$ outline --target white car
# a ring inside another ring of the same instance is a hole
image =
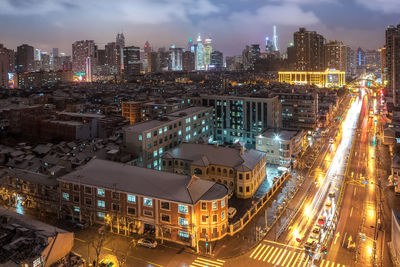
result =
[[[142,238],[138,240],[137,245],[139,245],[145,247],[152,248],[156,248],[157,246],[157,241],[147,238]]]
[[[231,219],[234,217],[237,212],[236,208],[232,207],[229,207],[228,210],[228,218]]]

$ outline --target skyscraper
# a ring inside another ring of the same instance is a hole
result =
[[[324,70],[324,46],[325,40],[323,36],[319,34],[314,31],[308,31],[304,28],[300,28],[299,31],[294,33],[294,46],[296,58],[296,70],[301,71],[320,71]]]
[[[219,51],[213,51],[211,54],[211,60],[210,69],[221,70],[223,67],[223,53]]]
[[[393,103],[395,107],[400,107],[400,23],[397,27],[390,25],[386,30],[386,68],[387,72],[386,74],[388,83],[387,84],[387,95],[393,97]]]
[[[114,75],[118,74],[120,70],[121,62],[121,48],[116,42],[112,42],[105,45],[105,64],[107,65],[109,74]]]
[[[123,69],[124,65],[123,58],[124,58],[123,54],[123,50],[125,46],[125,38],[123,33],[117,33],[116,39],[116,43],[120,48],[120,53],[121,61],[120,59],[121,65],[121,69]]]
[[[147,41],[146,40],[144,47],[144,52],[147,53],[151,52],[152,50],[152,48],[149,42]]]
[[[76,42],[72,44],[72,70],[74,74],[79,73],[86,73],[87,59],[89,57],[92,59],[90,60],[91,64],[95,63],[93,59],[96,57],[97,52],[97,48],[93,40],[83,40],[79,41],[76,41]]]
[[[340,41],[332,41],[331,39],[331,41],[325,44],[325,52],[324,50],[325,58],[325,68],[334,69],[347,72],[347,47]]]
[[[186,51],[183,53],[182,62],[182,69],[185,71],[191,71],[195,70],[195,53],[190,51]]]
[[[204,60],[205,68],[208,69],[210,64],[211,64],[211,59],[212,47],[211,42],[212,44],[212,40],[211,38],[207,38],[206,40],[205,38],[204,53]]]
[[[278,38],[276,25],[274,25],[273,28],[273,43],[274,51],[279,51]]]
[[[194,50],[194,46],[193,42],[192,37],[190,37],[188,43],[187,51],[190,51],[194,53],[195,51]]]
[[[0,45],[0,87],[8,87],[8,82],[9,64],[10,66],[8,50],[1,44]]]
[[[34,49],[33,47],[26,44],[17,47],[17,54],[16,58],[17,72],[20,73],[28,72],[32,72],[34,68]]]
[[[196,57],[196,70],[203,70],[205,69],[204,58],[204,49],[202,41],[200,34],[199,35],[197,40]]]
[[[265,39],[265,50],[266,52],[270,52],[274,51],[274,46],[272,40],[270,40],[268,36]]]
[[[140,47],[130,46],[129,47],[125,47],[123,50],[123,54],[124,58],[123,57],[124,65],[124,78],[128,80],[133,78],[135,76],[140,74]]]
[[[171,46],[169,50],[170,52],[169,69],[175,71],[181,71],[182,69],[182,64],[183,48],[177,48],[173,45],[174,46]]]
[[[159,54],[156,52],[149,52],[147,55],[148,61],[147,68],[147,72],[158,72],[160,69],[160,65]]]

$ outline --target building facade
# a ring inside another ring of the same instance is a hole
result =
[[[203,179],[214,181],[227,186],[239,198],[251,198],[257,190],[266,177],[266,154],[262,152],[253,149],[244,151],[243,147],[239,145],[235,148],[231,148],[205,144],[184,143],[169,151],[163,155],[162,169],[169,172],[194,175]]]
[[[63,217],[84,222],[92,222],[105,223],[107,228],[122,234],[129,235],[135,233],[151,235],[158,238],[191,246],[197,248],[199,241],[213,241],[223,238],[227,232],[228,187],[193,176],[188,176],[152,170],[104,160],[94,159],[78,170],[59,178],[61,201],[61,213]]]
[[[34,68],[34,49],[32,46],[25,44],[22,45],[17,47],[16,62],[16,67],[17,73],[33,72]]]
[[[326,88],[338,88],[342,87],[346,85],[346,72],[332,69],[327,69],[326,71],[316,72],[289,71],[279,71],[279,83],[285,83],[303,85],[315,85],[319,87]]]
[[[208,139],[212,134],[212,109],[207,107],[191,107],[182,110],[167,114],[159,119],[138,123],[124,128],[124,144],[127,150],[132,153],[138,158],[138,166],[157,169],[161,169],[161,158],[164,153],[183,142],[195,141],[203,138]]]
[[[209,69],[221,70],[224,67],[223,62],[223,53],[219,51],[213,51],[211,54],[211,61]]]
[[[189,51],[185,51],[183,54],[182,59],[182,69],[185,71],[191,71],[195,70],[195,55],[193,52]]]
[[[64,82],[65,83],[73,81],[72,71],[64,71],[44,71],[25,73],[21,73],[17,74],[17,78],[15,82],[15,87],[20,88],[28,88],[38,86],[55,84]]]
[[[130,46],[129,47],[125,47],[123,50],[123,54],[124,72],[124,78],[128,80],[134,78],[134,76],[139,75],[140,73],[140,47]]]
[[[92,64],[95,63],[94,59],[96,58],[97,54],[97,47],[95,44],[93,40],[80,40],[82,41],[77,41],[72,44],[72,68],[73,74],[81,73],[83,74],[87,74],[88,70],[87,62],[87,58],[91,58],[90,63]],[[92,67],[91,65],[89,67],[91,72]]]
[[[324,62],[324,46],[325,40],[323,36],[319,34],[314,31],[308,31],[304,28],[300,28],[299,31],[294,33],[294,41],[295,59],[296,57],[295,66],[297,71],[321,71],[325,69]]]
[[[281,108],[281,104],[278,97],[266,98],[245,97],[225,95],[202,95],[198,97],[190,97],[190,102],[197,105],[213,107],[214,135],[215,139],[220,141],[233,143],[239,141],[246,143],[246,147],[255,147],[255,137],[267,128],[280,128],[282,125]]]
[[[344,44],[340,41],[332,41],[331,39],[331,41],[325,44],[325,49],[324,53],[325,57],[325,68],[330,69],[335,69],[343,72],[347,72],[347,46],[343,45]]]

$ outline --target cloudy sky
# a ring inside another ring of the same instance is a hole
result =
[[[127,45],[143,46],[147,39],[155,48],[170,46],[172,43],[179,47],[186,47],[189,36],[195,39],[199,32],[205,37],[212,37],[214,49],[222,51],[226,55],[240,54],[245,45],[255,43],[263,44],[266,35],[272,36],[272,28],[274,24],[278,26],[279,45],[283,52],[293,37],[293,32],[302,27],[319,32],[328,40],[340,40],[354,48],[360,46],[366,49],[376,49],[383,45],[385,28],[389,25],[400,23],[400,0],[0,0],[0,40],[6,47],[15,49],[19,44],[26,43],[49,52],[52,47],[58,47],[61,52],[71,53],[71,45],[75,40],[92,39],[100,45],[114,41],[117,32],[124,32]]]

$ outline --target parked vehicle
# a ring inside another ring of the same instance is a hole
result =
[[[137,245],[139,245],[145,247],[152,248],[156,248],[157,246],[157,241],[147,238],[143,238],[138,240]]]

